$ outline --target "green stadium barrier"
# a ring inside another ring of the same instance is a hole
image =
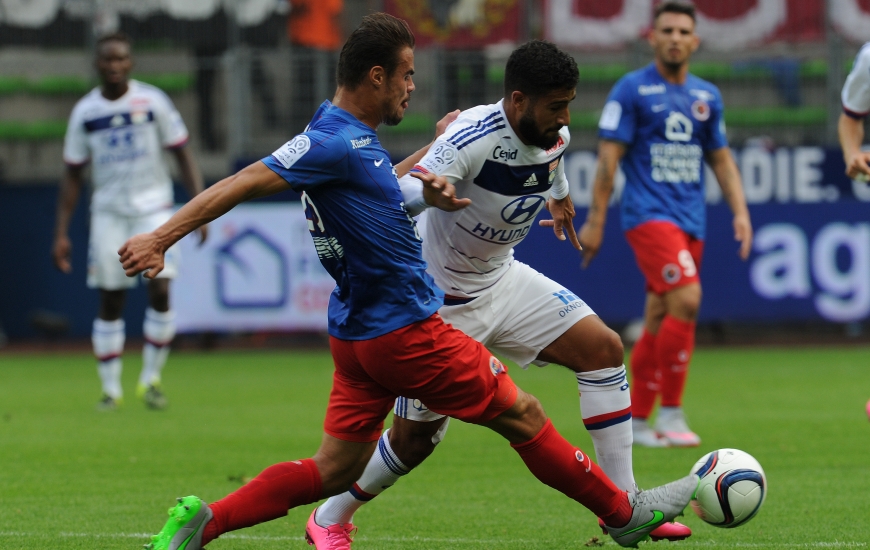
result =
[[[96,81],[89,78],[74,76],[48,76],[33,80],[21,77],[0,76],[0,95],[22,94],[45,95],[83,95],[96,86]],[[156,73],[154,74],[133,74],[133,78],[158,87],[168,93],[188,91],[193,85],[193,75],[188,73]]]

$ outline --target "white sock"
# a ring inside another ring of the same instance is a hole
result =
[[[139,379],[139,384],[146,386],[152,384],[159,383],[162,371],[170,350],[170,344],[176,333],[175,314],[172,310],[165,312],[159,312],[151,308],[147,308],[143,325],[143,330],[145,341],[143,348],[143,358],[142,369]]]
[[[379,441],[377,449],[373,454],[360,478],[349,491],[329,498],[324,504],[318,507],[314,521],[323,528],[331,525],[350,523],[355,512],[364,504],[391,486],[402,476],[410,471],[398,458],[392,450],[389,443],[389,429],[383,433]]]
[[[125,338],[125,324],[123,319],[108,321],[98,318],[94,320],[92,331],[92,341],[94,353],[98,361],[98,371],[102,384],[103,393],[115,399],[120,399],[123,394],[121,383],[122,361],[121,357],[123,350]]]
[[[616,368],[601,369],[597,371],[577,373],[582,419],[593,441],[598,464],[612,481],[622,490],[633,489],[635,485],[632,462],[632,449],[631,404],[629,387],[624,366]]]

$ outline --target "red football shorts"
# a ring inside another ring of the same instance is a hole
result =
[[[625,234],[628,242],[633,249],[638,266],[645,277],[647,291],[661,295],[678,287],[699,282],[699,271],[703,253],[704,241],[691,236],[672,222],[655,220],[643,223],[629,230]]]
[[[385,419],[398,395],[421,400],[430,410],[471,423],[484,423],[511,407],[517,399],[517,388],[507,373],[507,368],[480,343],[444,322],[437,313],[426,319],[373,339],[354,341],[330,337],[330,347],[336,367],[324,427],[326,433],[342,440],[358,442],[375,441],[380,437]]]

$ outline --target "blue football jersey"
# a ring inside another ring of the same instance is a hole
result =
[[[611,91],[599,121],[599,138],[625,143],[627,148],[621,164],[627,180],[621,202],[623,229],[627,230],[649,220],[670,220],[692,236],[704,238],[705,227],[704,154],[727,146],[721,94],[714,85],[690,74],[683,85],[671,84],[664,80],[653,63],[621,78]]]
[[[309,227],[320,261],[338,284],[329,299],[328,330],[333,337],[348,340],[362,340],[376,337],[429,317],[443,304],[443,295],[426,272],[426,264],[422,257],[422,244],[414,220],[408,215],[389,155],[379,142],[375,131],[344,110],[325,101],[305,131],[261,161],[287,181],[294,190],[301,192]]]

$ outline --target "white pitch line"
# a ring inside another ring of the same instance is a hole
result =
[[[869,543],[841,541],[824,541],[801,543],[752,543],[705,541],[680,541],[680,547],[685,548],[689,547],[700,548],[715,546],[722,544],[734,548],[787,548],[791,549],[808,548],[867,548]],[[540,539],[529,540],[523,539],[482,539],[439,537],[372,537],[360,536],[358,541],[383,542],[421,542],[459,544],[504,544],[508,541],[512,544],[529,544],[542,543]],[[147,533],[77,533],[73,532],[41,533],[10,531],[0,531],[0,537],[7,538],[42,538],[53,537],[90,538],[131,538],[148,539],[151,535]],[[262,541],[302,541],[304,537],[235,534],[229,533],[221,536],[221,539],[230,539]]]

